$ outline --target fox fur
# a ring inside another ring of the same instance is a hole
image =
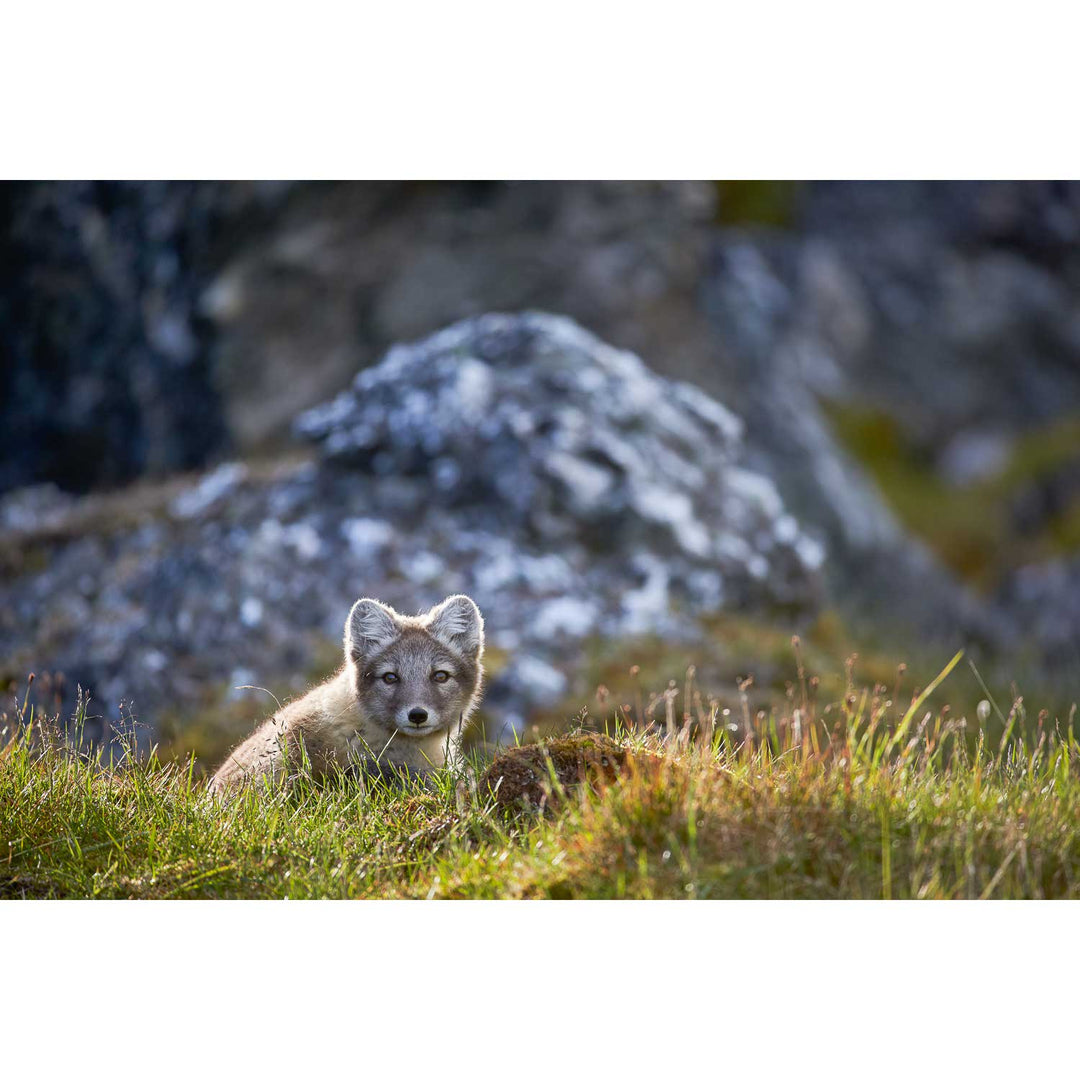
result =
[[[296,773],[304,762],[315,777],[346,768],[390,767],[423,773],[451,764],[458,753],[460,733],[480,701],[484,641],[483,620],[477,605],[467,596],[455,594],[421,616],[403,616],[378,600],[363,598],[354,603],[344,626],[344,665],[333,677],[279,710],[229,755],[209,783],[214,795],[230,795],[252,781]]]

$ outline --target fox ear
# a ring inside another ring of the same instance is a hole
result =
[[[375,653],[395,639],[400,631],[398,617],[392,608],[376,600],[364,598],[354,604],[345,623],[344,643],[346,656],[357,662]]]
[[[476,657],[482,652],[484,640],[483,619],[475,602],[465,595],[456,595],[448,598],[427,614],[427,630],[441,642],[465,656]]]

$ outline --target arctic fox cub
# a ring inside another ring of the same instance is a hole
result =
[[[361,598],[353,606],[344,625],[344,666],[335,676],[284,707],[233,751],[211,780],[209,789],[216,794],[232,793],[250,780],[298,770],[306,755],[313,774],[323,774],[335,768],[374,762],[422,772],[442,767],[456,755],[461,728],[480,701],[484,639],[483,620],[477,605],[467,596],[455,594],[420,617],[403,616],[379,601]]]

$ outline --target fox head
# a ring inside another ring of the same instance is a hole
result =
[[[346,664],[354,684],[360,709],[369,720],[388,732],[407,737],[426,737],[455,729],[468,718],[479,702],[484,639],[483,620],[477,605],[467,596],[455,594],[421,616],[401,616],[389,606],[372,599],[358,599],[346,619],[344,639]]]

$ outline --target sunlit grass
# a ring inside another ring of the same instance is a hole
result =
[[[193,764],[131,755],[109,763],[24,709],[10,720],[0,758],[0,894],[7,897],[556,897],[811,897],[1080,897],[1080,752],[1070,716],[1029,715],[1021,698],[1000,709],[988,699],[968,718],[934,704],[942,682],[967,669],[957,654],[928,687],[900,697],[881,686],[848,686],[840,699],[821,704],[799,659],[791,699],[769,712],[718,711],[688,682],[655,698],[650,714],[582,718],[588,726],[607,727],[622,766],[614,780],[591,773],[582,749],[582,783],[562,784],[552,769],[541,805],[509,802],[489,789],[499,767],[473,790],[465,774],[439,773],[430,785],[347,779],[317,785],[302,778],[275,789],[257,790],[224,807],[209,801]],[[565,761],[594,740],[570,731],[545,744],[548,757]]]

